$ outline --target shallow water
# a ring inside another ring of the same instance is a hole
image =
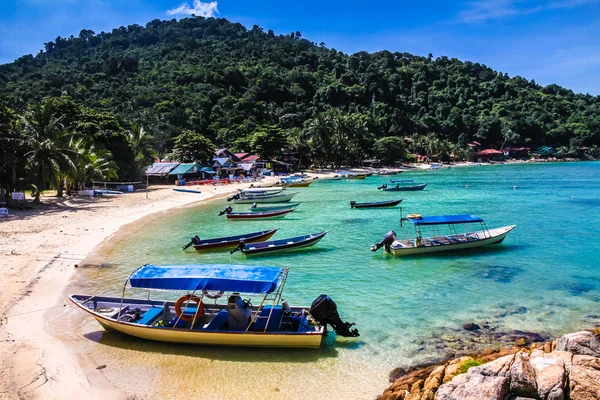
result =
[[[102,253],[108,266],[86,270],[77,286],[88,293],[120,294],[123,281],[134,268],[146,263],[227,263],[291,267],[284,297],[291,304],[308,304],[322,292],[335,299],[343,319],[355,322],[362,336],[357,340],[329,337],[320,350],[219,349],[151,343],[105,332],[89,317],[81,329],[93,344],[89,350],[94,357],[120,366],[107,371],[109,378],[137,393],[166,397],[193,394],[198,398],[334,398],[375,398],[387,385],[388,371],[398,366],[408,366],[448,355],[453,349],[440,344],[440,335],[460,335],[464,322],[488,322],[500,331],[524,330],[554,335],[593,325],[600,320],[600,268],[598,264],[600,244],[600,162],[488,166],[407,172],[393,177],[430,183],[423,192],[380,192],[375,189],[391,177],[374,177],[350,181],[317,181],[308,188],[289,189],[300,193],[292,200],[302,202],[298,210],[281,220],[249,221],[228,221],[216,213],[227,206],[224,199],[174,212],[149,223],[124,237],[117,235]],[[502,245],[465,252],[396,259],[382,252],[372,253],[368,248],[392,228],[399,232],[400,209],[350,209],[349,201],[377,201],[404,197],[402,212],[428,215],[470,213],[483,217],[489,228],[517,224]],[[199,254],[179,249],[194,233],[206,238],[273,228],[281,228],[274,238],[283,238],[326,230],[330,233],[312,249],[289,254],[255,257],[223,253]]]

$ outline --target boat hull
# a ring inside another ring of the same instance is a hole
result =
[[[288,213],[292,212],[296,209],[292,208],[290,209],[277,211],[251,212],[235,213],[231,213],[227,214],[227,220],[251,220],[258,219],[277,218],[281,218],[285,217]]]
[[[327,230],[318,234],[316,234],[312,237],[300,242],[292,243],[284,243],[280,245],[275,245],[267,247],[255,247],[251,245],[247,245],[240,251],[247,256],[256,255],[267,254],[265,253],[271,254],[290,251],[303,248],[310,247],[318,243],[327,233]],[[285,239],[280,241],[285,242]]]
[[[261,196],[245,198],[242,198],[234,200],[234,204],[251,204],[255,203],[259,204],[268,203],[279,203],[288,202],[298,193],[291,193],[289,194],[285,194],[261,197]]]
[[[378,208],[393,207],[399,204],[404,199],[398,199],[400,200],[386,201],[382,202],[364,203],[355,203],[353,205],[351,201],[350,205],[351,203],[351,208]]]
[[[416,191],[423,190],[427,185],[428,184],[424,184],[420,185],[402,187],[398,187],[384,188],[383,191]]]
[[[308,181],[304,182],[296,182],[285,185],[283,186],[292,188],[297,187],[307,187],[313,182],[311,181]]]
[[[237,247],[241,239],[248,243],[251,243],[268,240],[270,238],[277,232],[277,228],[272,230],[242,236],[238,236],[229,238],[224,238],[225,240],[215,243],[208,243],[204,244],[194,245],[194,249],[199,252],[207,252],[211,251],[231,249]]]
[[[468,235],[476,236],[480,239],[477,240],[461,242],[453,242],[448,244],[430,245],[424,245],[417,247],[397,247],[399,241],[394,242],[391,246],[390,253],[396,256],[400,256],[424,254],[444,251],[463,250],[501,243],[504,239],[517,225],[512,225],[504,227],[491,229],[487,231],[480,231],[468,233]],[[490,235],[486,235],[488,231]]]
[[[301,203],[288,203],[290,204],[271,206],[258,206],[255,208],[250,209],[249,211],[254,212],[275,211],[281,210],[285,210],[298,207]]]
[[[70,296],[70,300],[80,308],[90,314],[107,330],[114,330],[135,337],[148,340],[165,342],[220,346],[253,347],[300,348],[316,348],[320,347],[324,330],[323,328],[310,332],[277,332],[225,331],[205,331],[194,329],[185,329],[158,327],[118,321],[99,314],[79,303],[74,296]],[[120,302],[120,298],[115,300]]]

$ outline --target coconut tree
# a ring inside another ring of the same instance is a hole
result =
[[[101,149],[96,149],[94,145],[86,147],[84,140],[72,141],[71,146],[79,155],[76,161],[76,169],[69,174],[68,178],[74,186],[79,187],[87,182],[91,182],[95,180],[109,180],[118,178],[118,167],[115,162],[111,160],[112,156],[109,150]]]
[[[41,104],[32,105],[29,110],[21,116],[22,124],[23,144],[27,150],[23,157],[34,176],[35,184],[37,188],[34,203],[40,203],[40,193],[46,189],[47,181],[53,182],[57,189],[57,196],[62,197],[62,178],[66,174],[76,170],[75,160],[80,156],[70,145],[74,133],[65,130],[61,122],[64,116],[56,114],[53,102],[49,100]]]
[[[136,167],[141,171],[145,170],[146,167],[151,164],[153,160],[157,155],[157,154],[152,145],[152,138],[146,131],[142,125],[132,124],[131,128],[128,132],[128,140],[135,156]]]
[[[328,114],[320,113],[315,116],[307,125],[307,131],[309,138],[309,145],[313,157],[319,164],[324,165],[328,161],[331,150],[331,138],[333,127],[332,119]]]

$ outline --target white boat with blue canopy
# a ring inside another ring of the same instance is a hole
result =
[[[341,320],[337,312],[337,305],[326,295],[319,296],[310,307],[289,306],[281,297],[288,275],[288,268],[209,264],[185,265],[150,265],[146,264],[133,271],[124,283],[122,297],[113,297],[93,295],[69,295],[70,300],[90,314],[107,330],[113,330],[143,339],[167,342],[227,346],[287,347],[314,348],[321,346],[322,337],[327,333],[327,324],[331,325],[338,334],[351,337],[358,336],[358,331],[351,328],[353,324]],[[179,299],[151,299],[154,292],[184,293]],[[136,291],[147,290],[147,295],[140,299],[125,297],[127,289]],[[259,296],[259,305],[253,305],[249,296]]]
[[[451,250],[461,250],[502,243],[505,238],[517,225],[513,225],[497,228],[489,229],[482,218],[477,216],[468,214],[458,215],[430,216],[423,216],[416,214],[411,214],[400,220],[412,222],[415,232],[414,238],[398,239],[394,231],[388,232],[380,242],[371,246],[371,251],[376,251],[382,247],[387,252],[397,256],[412,255]],[[478,224],[479,230],[466,229],[462,234],[457,230],[457,226],[471,226],[467,224]]]

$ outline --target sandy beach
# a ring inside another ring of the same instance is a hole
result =
[[[234,184],[212,187],[199,187],[201,194],[174,192],[172,186],[152,186],[147,194],[143,191],[115,196],[65,199],[45,198],[42,206],[30,211],[11,211],[11,216],[0,220],[0,268],[4,279],[0,280],[0,316],[4,318],[0,327],[0,399],[63,399],[68,397],[105,399],[126,398],[126,394],[113,387],[103,375],[101,366],[94,365],[84,355],[74,352],[74,342],[85,339],[75,336],[73,327],[65,326],[61,316],[73,307],[68,305],[65,290],[70,281],[77,278],[78,268],[91,261],[86,259],[94,248],[105,243],[121,228],[136,221],[136,228],[143,226],[143,218],[150,220],[173,208],[188,206],[231,193],[250,184]],[[266,178],[262,184],[273,182],[276,178]]]

